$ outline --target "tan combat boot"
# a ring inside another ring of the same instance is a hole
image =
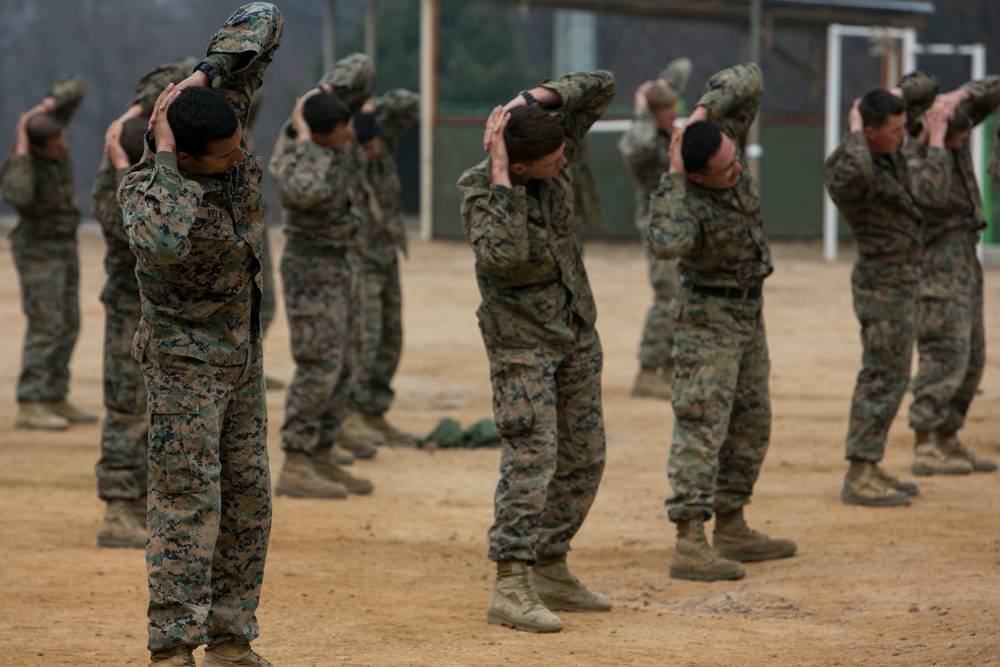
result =
[[[313,458],[303,452],[287,451],[284,462],[275,491],[275,495],[302,498],[345,498],[348,494],[347,488],[324,477],[316,469]]]
[[[877,463],[859,460],[851,460],[849,468],[843,484],[841,496],[843,503],[850,504],[881,507],[910,505],[909,495],[889,484],[877,471]]]
[[[959,458],[968,461],[972,466],[974,472],[992,472],[997,470],[998,466],[994,460],[986,458],[979,458],[965,446],[957,437],[957,433],[953,431],[946,433],[935,433],[934,437],[937,442],[938,448],[952,458]]]
[[[397,446],[414,447],[418,444],[417,440],[412,434],[401,431],[388,422],[385,418],[384,414],[376,415],[363,414],[362,416],[367,426],[380,433],[388,446]]]
[[[672,392],[670,382],[670,378],[664,374],[658,373],[656,369],[641,368],[635,379],[631,392],[631,396],[636,397],[643,397],[654,398],[668,401],[672,399]]]
[[[221,643],[206,647],[202,667],[273,667],[272,663],[253,651],[249,646],[244,644]]]
[[[566,563],[566,555],[548,556],[538,554],[536,564],[530,569],[529,582],[533,591],[537,594],[540,600],[550,611],[609,611],[612,606],[610,599],[604,595],[590,591],[582,582],[568,570]]]
[[[919,495],[919,489],[915,483],[907,481],[902,481],[884,470],[875,463],[871,472],[877,477],[886,485],[909,496],[915,496]]]
[[[342,422],[340,434],[344,439],[357,443],[361,443],[374,446],[382,445],[386,444],[386,440],[382,433],[368,425],[361,413],[352,411],[347,416]]]
[[[512,561],[497,562],[497,575],[492,591],[487,616],[487,623],[502,625],[525,631],[543,633],[560,631],[563,627],[563,622],[543,604],[528,582],[528,565],[521,561]]]
[[[98,532],[97,543],[98,547],[125,548],[145,548],[147,536],[146,531],[140,524],[132,513],[129,500],[121,499],[112,499],[107,502],[105,512]]]
[[[15,428],[54,430],[63,430],[68,428],[70,424],[69,420],[50,411],[45,403],[35,401],[19,402]]]
[[[58,400],[46,401],[45,406],[49,411],[65,419],[71,423],[93,423],[98,421],[98,415],[91,413],[84,412],[71,404],[64,398]]]
[[[915,436],[914,458],[910,471],[915,475],[955,475],[968,474],[973,471],[973,464],[967,459],[942,450],[937,443],[938,437],[936,433],[933,438],[929,432],[916,429]]]
[[[137,499],[127,501],[130,512],[140,526],[144,529],[146,528],[148,509],[147,503],[148,499],[148,495],[144,495]]]
[[[337,465],[349,465],[353,463],[355,458],[353,454],[336,443],[331,446],[329,454],[330,460]]]
[[[372,482],[366,479],[354,476],[333,462],[330,456],[321,451],[313,459],[313,464],[318,474],[323,478],[345,488],[349,493],[364,495],[371,493],[374,488]]]
[[[766,535],[748,527],[743,516],[743,507],[733,511],[716,515],[713,536],[713,547],[718,554],[728,559],[741,562],[755,562],[790,557],[796,553],[797,546],[793,541],[785,539],[771,539]]]
[[[176,646],[168,649],[152,652],[149,667],[197,667],[190,647],[184,646]]]
[[[702,518],[677,522],[677,542],[670,570],[670,577],[698,581],[735,580],[745,576],[745,569],[740,563],[724,558],[707,544]]]

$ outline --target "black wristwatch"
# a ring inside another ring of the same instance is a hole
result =
[[[524,99],[528,106],[534,106],[538,104],[537,100],[530,92],[526,90],[522,90],[517,94]]]
[[[202,61],[196,66],[195,71],[201,71],[205,73],[208,79],[209,86],[214,89],[218,89],[221,83],[222,76],[220,71],[215,67],[206,61]]]

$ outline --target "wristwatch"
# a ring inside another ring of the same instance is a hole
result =
[[[524,99],[528,106],[533,106],[538,104],[537,100],[530,92],[526,90],[522,90],[517,94]]]
[[[202,61],[195,67],[195,71],[201,71],[205,73],[208,79],[209,86],[214,89],[216,89],[220,86],[222,77],[220,71],[215,67],[206,61]]]

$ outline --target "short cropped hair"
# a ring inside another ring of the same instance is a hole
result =
[[[716,125],[708,121],[697,121],[685,127],[682,140],[681,151],[685,171],[689,173],[700,173],[704,171],[712,157],[716,154],[722,143],[722,133]]]
[[[347,104],[337,95],[323,90],[305,100],[302,111],[304,119],[308,125],[312,133],[322,135],[328,134],[338,127],[350,121],[351,111]]]
[[[644,92],[648,108],[654,112],[673,107],[677,104],[678,98],[677,93],[667,86],[660,84],[653,84]]]
[[[121,134],[119,138],[119,144],[125,151],[131,164],[137,164],[142,157],[144,150],[144,138],[148,125],[149,117],[139,116],[141,117],[131,118],[123,123]]]
[[[183,89],[167,109],[167,119],[175,138],[177,152],[185,152],[192,157],[199,158],[209,154],[211,143],[227,139],[233,136],[239,127],[239,119],[234,109],[221,93],[213,89],[205,87],[192,87]]]
[[[530,164],[560,149],[565,141],[563,130],[556,117],[537,106],[515,106],[510,111],[510,117],[504,131],[504,139],[510,163]]]
[[[869,91],[860,99],[859,110],[864,126],[878,129],[885,125],[890,116],[895,116],[905,113],[906,105],[902,100],[886,90],[881,88]]]
[[[949,121],[947,130],[946,137],[951,137],[973,129],[973,123],[967,112],[961,106],[954,108],[954,113],[952,117]]]
[[[64,127],[52,114],[46,113],[40,113],[31,117],[27,123],[26,130],[30,145],[40,148],[45,146],[48,141],[60,135]]]

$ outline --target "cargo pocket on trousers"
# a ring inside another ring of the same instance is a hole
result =
[[[497,371],[492,378],[493,390],[493,403],[497,429],[502,436],[511,437],[522,435],[531,431],[534,427],[536,415],[532,399],[537,392],[537,386],[529,376],[529,368],[522,366],[504,367]]]
[[[181,392],[167,392],[149,396],[150,427],[148,453],[148,466],[151,485],[162,493],[175,494],[197,492],[207,487],[199,460],[202,456],[201,439],[196,432],[199,408],[198,395]]]

